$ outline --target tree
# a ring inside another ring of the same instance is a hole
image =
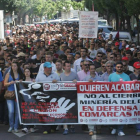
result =
[[[128,0],[130,1],[125,1],[125,3],[124,3],[128,11],[128,13],[131,17],[132,15],[135,16],[137,23],[138,38],[137,41],[138,39],[138,45],[139,43],[139,39],[140,27],[139,23],[140,25],[139,13],[140,15],[140,7],[139,9],[140,5],[140,1],[138,0]]]
[[[78,10],[83,11],[84,9],[84,1],[79,2],[73,1],[72,0],[71,4],[74,10]]]

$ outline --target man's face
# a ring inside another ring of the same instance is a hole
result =
[[[71,53],[71,51],[72,50],[68,49],[65,51],[65,55],[69,55],[67,54]]]
[[[63,70],[62,69],[62,64],[58,62],[56,62],[56,67],[57,71]]]
[[[123,71],[123,66],[121,64],[117,64],[116,67],[116,72],[120,73],[120,75]]]
[[[132,57],[130,54],[126,54],[126,56],[128,59],[130,61]]]
[[[71,70],[71,64],[69,63],[65,63],[65,71],[70,72]]]
[[[107,64],[106,68],[107,72],[111,72],[113,69],[113,65],[111,64]]]
[[[114,55],[110,55],[110,60],[115,61],[115,56]]]
[[[69,62],[73,62],[73,56],[71,55],[67,55],[67,59]]]
[[[106,70],[105,64],[102,64],[101,67],[103,71],[107,71]]]
[[[96,58],[98,62],[99,60],[99,63],[102,59],[102,54],[97,54]]]
[[[95,45],[96,44],[91,42],[90,47],[90,49],[94,49]]]
[[[44,47],[45,45],[45,43],[43,42],[41,42],[41,47]]]
[[[121,55],[117,55],[117,56],[116,60],[119,61],[123,60],[122,59]]]
[[[86,72],[89,71],[89,62],[84,62],[83,70]]]
[[[45,67],[44,68],[44,72],[48,74],[49,75],[50,75],[52,71],[52,66],[51,68]]]
[[[85,57],[87,54],[85,49],[81,49],[81,53],[80,51],[81,55],[81,57]]]
[[[95,66],[91,65],[89,69],[90,73],[90,74],[94,74],[95,72]]]
[[[52,52],[54,52],[55,48],[54,46],[50,46],[50,49],[48,49]]]
[[[123,64],[123,70],[124,72],[127,71],[127,63],[126,62],[122,62]]]
[[[52,62],[52,56],[50,55],[46,55],[46,62]]]
[[[61,47],[61,50],[64,51],[66,47],[66,45],[64,43]]]

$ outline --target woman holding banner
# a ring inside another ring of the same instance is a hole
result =
[[[31,82],[35,82],[35,80],[31,77],[33,77],[31,72],[29,68],[25,68],[24,71],[24,81]],[[22,132],[27,133],[28,133],[28,126],[24,125],[22,131]],[[30,128],[30,132],[32,132],[33,134],[34,130],[34,126],[32,125],[30,125],[29,128]]]
[[[15,90],[14,85],[16,82],[17,81],[21,80],[20,81],[23,79],[23,74],[19,65],[17,64],[19,63],[13,62],[11,66],[11,69],[9,73],[7,73],[4,81],[4,86],[8,87],[7,88],[7,90],[4,96],[6,98],[7,102],[8,109],[9,113],[9,120],[10,128],[8,130],[9,133],[12,132],[13,128],[16,134],[17,132],[18,134],[18,126],[19,122],[18,111],[16,99],[15,94]]]

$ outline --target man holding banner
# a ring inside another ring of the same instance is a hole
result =
[[[84,81],[92,82],[99,81],[101,80],[99,76],[95,73],[95,66],[96,65],[92,64],[89,66],[90,75],[85,78]],[[90,125],[89,123],[88,127],[89,131],[89,135],[92,136],[94,133],[94,125]],[[101,132],[101,126],[98,125],[97,128],[97,133],[100,134]]]
[[[121,81],[119,82],[124,81],[130,81],[130,79],[128,75],[123,72],[123,66],[122,62],[117,62],[116,65],[116,72],[111,74],[109,77],[109,81],[112,82],[116,82]],[[121,125],[118,125],[118,136],[124,136],[125,135],[123,131],[123,127],[125,126]],[[117,130],[117,128],[115,125],[111,133],[112,134],[116,134]]]
[[[139,78],[140,74],[140,62],[135,62],[133,65],[134,69],[134,73],[131,73],[129,76],[131,81],[132,80],[140,80]],[[140,136],[140,124],[136,124],[136,131],[137,131],[136,135],[139,136]]]
[[[44,69],[43,73],[42,71],[38,73],[37,77],[36,78],[36,82],[53,81],[51,82],[56,83],[57,81],[61,81],[60,80],[59,76],[55,73],[52,73],[52,66],[50,62],[45,62],[43,65]],[[47,134],[51,132],[52,130],[52,132],[55,131],[56,127],[55,125],[46,125],[45,127],[44,125],[44,130],[43,134]]]
[[[79,81],[78,75],[74,72],[71,71],[71,65],[69,61],[66,61],[64,62],[65,72],[63,72],[60,76],[61,81],[73,81],[75,84],[78,80]],[[67,135],[68,133],[68,126],[66,125],[64,125],[64,130],[63,135]],[[73,125],[72,124],[70,129],[73,134],[75,131],[75,129]]]

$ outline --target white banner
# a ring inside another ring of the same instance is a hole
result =
[[[132,82],[96,82],[92,83],[86,82],[79,82],[77,83],[78,103],[78,109],[79,121],[78,119],[79,124],[97,124],[101,125],[108,124],[133,124],[140,123],[140,82],[136,81],[138,82],[130,81]]]
[[[98,12],[88,11],[80,11],[80,15],[79,26],[79,37],[82,38],[97,38],[98,24]]]

